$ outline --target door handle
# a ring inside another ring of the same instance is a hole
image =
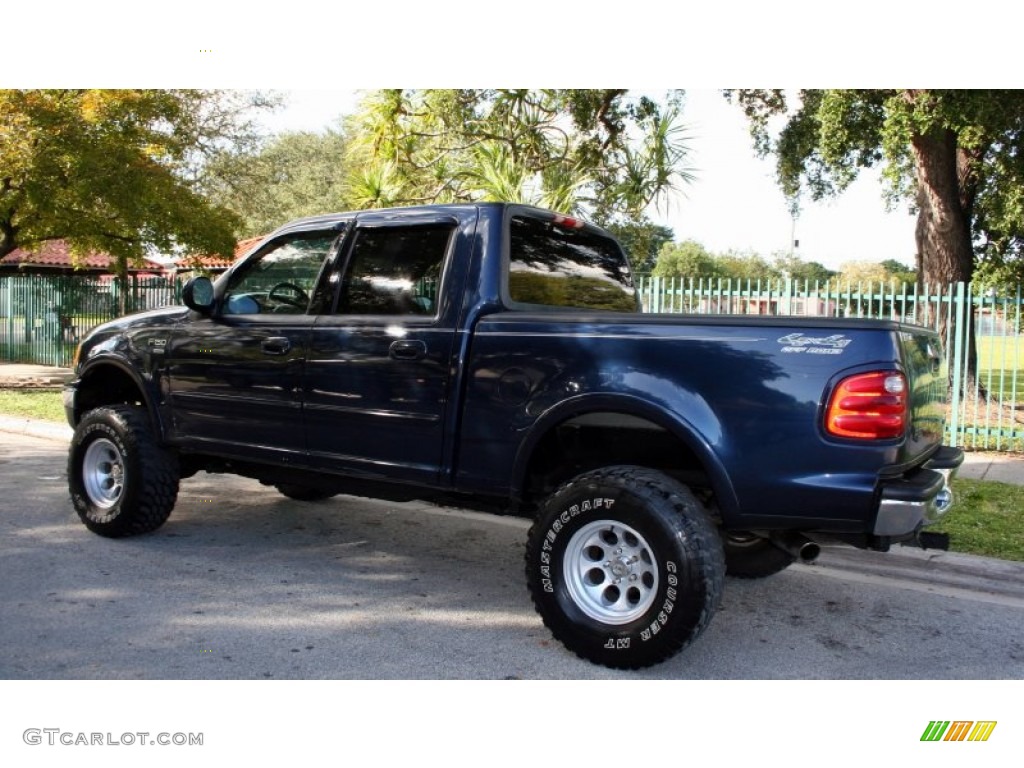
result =
[[[291,348],[290,340],[286,337],[268,337],[262,341],[261,346],[263,353],[270,355],[282,355],[287,353]]]
[[[427,349],[426,345],[423,341],[417,340],[400,340],[392,343],[389,348],[389,356],[397,360],[410,361],[422,359],[426,355]]]

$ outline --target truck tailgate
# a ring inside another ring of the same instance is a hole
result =
[[[942,442],[945,410],[948,398],[948,377],[937,333],[914,326],[901,326],[900,339],[904,364],[910,389],[911,423],[905,450],[906,458],[912,460],[931,452]]]

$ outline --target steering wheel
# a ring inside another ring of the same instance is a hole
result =
[[[272,287],[267,294],[267,298],[302,310],[305,310],[309,303],[309,298],[307,293],[299,286],[293,283],[287,282],[280,282]],[[277,293],[285,289],[292,291],[296,296]]]

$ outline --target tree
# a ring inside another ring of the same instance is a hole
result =
[[[231,146],[256,140],[255,128],[246,116],[251,108],[267,104],[259,95],[193,90],[1,90],[0,95],[0,257],[19,247],[31,250],[50,240],[65,239],[76,256],[95,250],[115,256],[118,275],[125,277],[129,262],[138,261],[151,249],[164,253],[187,250],[228,255],[233,253],[235,219],[225,208],[211,204],[202,194],[200,179],[204,162]]]
[[[850,285],[855,287],[859,285],[867,285],[875,283],[887,283],[893,279],[893,275],[880,263],[868,261],[849,261],[840,265],[840,271],[838,278],[841,285]]]
[[[717,262],[717,257],[711,253],[699,242],[692,240],[687,240],[680,243],[668,243],[662,247],[652,274],[657,277],[669,278],[673,277],[698,280],[704,278],[722,277],[724,274]]]
[[[814,261],[806,262],[794,254],[778,252],[773,255],[772,267],[773,271],[783,278],[788,277],[793,280],[802,283],[826,283],[836,275],[835,271],[830,270],[820,263]]]
[[[688,240],[680,243],[668,243],[662,246],[657,262],[652,274],[661,277],[676,277],[698,279],[720,279],[744,282],[773,281],[788,278],[799,283],[826,283],[837,274],[817,262],[805,262],[794,254],[775,253],[770,262],[755,252],[739,252],[731,250],[725,253],[713,253],[696,241]]]
[[[739,252],[731,250],[717,257],[718,266],[724,277],[736,281],[746,282],[767,281],[779,278],[780,274],[763,258],[753,251]]]
[[[634,272],[638,274],[652,273],[662,247],[674,240],[674,233],[671,228],[653,223],[644,218],[638,221],[625,221],[609,224],[607,228],[618,240],[629,257]]]
[[[1020,259],[1024,236],[1024,90],[932,90],[910,89],[904,90],[800,90],[798,107],[790,113],[786,94],[780,90],[740,90],[727,93],[739,102],[750,120],[755,146],[761,154],[776,153],[779,181],[785,194],[794,199],[804,187],[815,200],[842,192],[862,168],[882,164],[890,198],[909,198],[917,213],[917,276],[928,285],[970,281],[979,262]],[[770,134],[771,119],[785,115],[785,125],[775,139]],[[967,366],[973,374],[977,365],[971,329]]]
[[[531,203],[572,214],[584,214],[603,225],[642,223],[645,209],[678,184],[692,178],[684,164],[687,154],[683,131],[678,121],[681,93],[672,93],[663,106],[646,97],[632,98],[625,89],[577,90],[382,90],[369,93],[351,122],[351,198],[360,208],[419,203],[495,200]]]
[[[917,276],[913,269],[894,259],[887,259],[880,263],[887,274],[889,279],[893,279],[900,283],[906,283],[913,284],[917,282]]]
[[[239,235],[245,237],[267,234],[289,220],[353,207],[347,195],[347,168],[345,159],[348,143],[344,135],[336,130],[322,133],[294,132],[280,134],[254,151],[230,153],[210,164],[204,185],[213,200],[234,212],[241,220]]]

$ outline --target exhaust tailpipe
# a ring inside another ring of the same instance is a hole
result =
[[[821,549],[820,545],[799,533],[791,532],[777,532],[770,535],[770,540],[773,544],[794,557],[806,563],[814,562],[820,554]]]

